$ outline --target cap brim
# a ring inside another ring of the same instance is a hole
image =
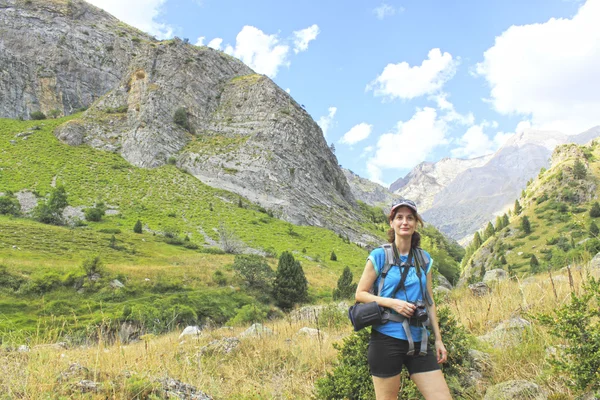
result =
[[[418,213],[418,210],[413,206],[409,204],[405,203],[401,203],[391,208],[390,213],[397,209],[397,208],[402,207],[407,207],[415,211],[415,213]]]

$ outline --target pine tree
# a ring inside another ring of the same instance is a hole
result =
[[[140,220],[137,220],[136,224],[135,224],[133,229],[134,233],[142,234],[142,224]]]
[[[600,217],[600,205],[598,202],[594,202],[589,212],[590,217],[595,218],[596,218]]]
[[[534,254],[533,256],[532,254],[530,261],[531,272],[534,273],[540,272],[539,271],[539,262]]]
[[[355,293],[357,285],[352,283],[353,275],[348,266],[346,266],[337,282],[337,288],[333,292],[333,299],[335,300],[348,299],[353,297]]]
[[[507,263],[507,262],[504,255],[503,254],[500,258],[500,261],[502,265],[506,265]]]
[[[493,236],[494,236],[495,232],[494,226],[493,226],[491,222],[488,222],[488,224],[484,232],[484,241]]]
[[[598,227],[594,221],[592,221],[590,225],[589,232],[592,237],[597,237],[600,232],[599,228]]]
[[[288,310],[292,309],[294,305],[307,301],[308,287],[308,283],[300,263],[294,259],[293,255],[286,251],[280,255],[274,286],[273,294],[276,302],[279,307],[284,310]]]
[[[481,247],[482,241],[481,237],[478,231],[476,232],[475,232],[472,244],[474,251]]]
[[[496,220],[495,221],[495,231],[497,232],[501,231],[504,227],[503,224],[503,220],[501,216],[497,216]]]
[[[585,165],[579,160],[576,160],[573,167],[573,174],[576,180],[577,179],[583,179],[585,178],[587,173]]]
[[[332,250],[330,257],[330,260],[333,261],[337,261],[337,257],[334,251]]]
[[[503,228],[508,226],[510,222],[509,219],[508,215],[505,213],[502,218],[503,221],[502,226],[503,224]]]
[[[525,234],[527,234],[531,233],[531,226],[529,220],[527,216],[523,216],[521,222],[521,227]]]
[[[522,208],[518,200],[515,200],[514,211],[514,215],[519,215],[522,209]]]

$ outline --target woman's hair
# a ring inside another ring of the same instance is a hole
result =
[[[411,248],[415,248],[420,247],[421,235],[415,230],[411,238]],[[410,207],[405,207],[410,210],[417,222],[417,227],[419,224],[422,228],[424,226],[424,222],[418,213]],[[390,228],[387,233],[388,237],[388,242],[392,244],[395,240],[395,232],[393,228]],[[388,217],[388,221],[390,222],[394,219],[396,214],[401,207],[398,207],[391,212]]]

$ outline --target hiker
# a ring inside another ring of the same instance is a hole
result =
[[[451,399],[450,391],[441,370],[440,364],[447,361],[447,351],[442,341],[432,294],[432,260],[428,253],[420,249],[420,236],[416,229],[418,224],[423,225],[423,221],[417,211],[416,203],[407,199],[397,199],[392,205],[388,219],[391,228],[388,232],[388,244],[373,250],[369,256],[356,291],[356,301],[362,303],[376,302],[382,309],[389,320],[381,325],[373,325],[368,350],[368,361],[374,384],[377,400],[397,399],[400,387],[400,375],[404,365],[407,369],[411,378],[425,399]],[[427,349],[427,331],[424,326],[429,325],[432,329],[435,339],[435,352],[432,348]],[[421,300],[418,307],[413,303]],[[382,269],[387,272],[382,276]]]

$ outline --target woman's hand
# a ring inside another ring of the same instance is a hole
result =
[[[441,340],[437,340],[436,339],[435,344],[437,355],[437,360],[438,364],[446,363],[447,359],[447,351],[442,341]]]
[[[399,314],[409,318],[413,315],[416,306],[413,304],[402,300],[390,298],[386,307],[390,308]]]

